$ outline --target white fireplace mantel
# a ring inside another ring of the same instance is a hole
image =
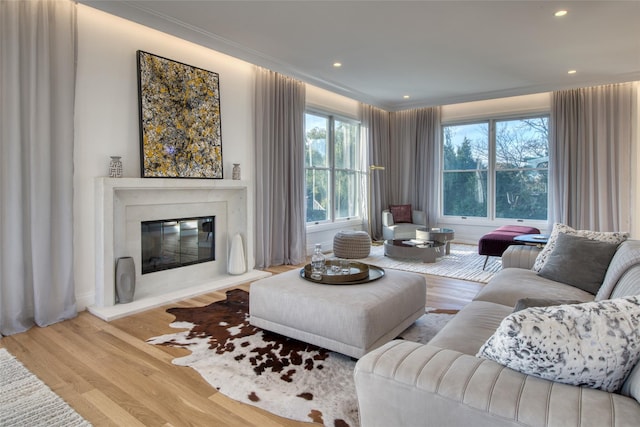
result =
[[[252,190],[249,181],[230,180],[151,178],[110,178],[100,177],[95,180],[96,226],[96,265],[95,304],[87,308],[91,313],[107,321],[200,294],[266,277],[271,273],[254,270],[253,243],[253,219]],[[216,261],[141,276],[139,246],[139,220],[154,220],[170,218],[174,211],[189,217],[201,215],[213,209],[216,214]],[[136,281],[141,284],[132,303],[115,304],[115,263],[120,256],[132,256],[138,260],[136,267]],[[228,248],[231,238],[238,233],[242,237],[248,269],[247,273],[240,275],[229,275],[226,271]]]

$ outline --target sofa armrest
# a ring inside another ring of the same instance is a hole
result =
[[[535,263],[537,257],[541,250],[539,247],[531,245],[510,245],[504,252],[502,256],[502,268],[516,268],[531,269]]]
[[[413,210],[412,213],[412,220],[413,224],[417,224],[426,226],[426,212],[418,210]]]
[[[382,223],[384,227],[394,226],[393,216],[392,213],[388,210],[383,210],[382,213]]]
[[[602,391],[556,383],[520,373],[491,361],[454,351],[407,341],[395,340],[367,354],[357,362],[354,374],[362,427],[397,425],[410,426],[557,426],[574,425],[598,427],[632,425],[640,418],[640,404],[631,398]]]

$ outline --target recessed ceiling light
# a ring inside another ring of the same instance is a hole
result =
[[[566,15],[567,15],[568,11],[566,10],[559,10],[554,13],[554,16],[558,17],[562,17]]]
[[[342,63],[338,62],[334,62],[333,65],[334,68],[340,68],[342,65]]]
[[[409,99],[410,97],[410,95],[404,95],[403,98],[405,99]]]
[[[567,73],[571,75],[576,74],[577,72],[577,70],[569,70]]]

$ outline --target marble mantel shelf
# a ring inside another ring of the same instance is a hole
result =
[[[239,189],[248,187],[249,182],[245,180],[213,179],[192,179],[170,178],[115,178],[101,177],[96,179],[103,191],[116,190],[133,190],[156,189],[220,189]]]

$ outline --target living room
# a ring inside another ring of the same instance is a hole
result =
[[[74,173],[73,180],[74,205],[73,254],[75,297],[80,311],[96,303],[96,278],[99,274],[97,265],[100,225],[96,217],[97,180],[107,176],[110,156],[122,156],[124,178],[140,178],[140,155],[136,51],[142,50],[219,73],[221,84],[224,180],[230,180],[234,163],[242,166],[242,180],[252,185],[255,165],[253,114],[254,65],[250,63],[166,33],[129,21],[82,4],[77,4],[78,46],[75,97]],[[499,115],[513,112],[526,113],[550,111],[550,91],[544,91],[523,95],[442,105],[442,121],[468,120],[481,115]],[[310,106],[357,119],[359,112],[359,101],[311,84],[306,84],[306,102]],[[467,226],[456,223],[456,239],[474,244],[486,232],[495,228],[495,224]],[[327,247],[338,226],[310,229],[307,235],[307,247],[309,255],[315,242]],[[631,194],[636,194],[640,180],[640,168],[635,167],[628,178],[632,186]],[[249,229],[247,233],[247,265],[253,265],[253,232]],[[640,164],[640,136],[635,134],[634,165]],[[249,225],[257,214],[252,203],[247,203]],[[632,236],[640,236],[640,225],[632,221],[629,230]],[[632,218],[640,205],[640,199],[631,200],[630,209]],[[542,222],[541,231],[548,234],[551,230],[549,224]],[[366,224],[349,224],[348,228],[366,229]],[[439,222],[433,226],[447,226],[447,222]]]
[[[253,129],[245,124],[253,122],[252,111],[253,65],[209,49],[91,8],[79,5],[79,42],[76,108],[75,175],[74,179],[76,231],[76,253],[75,266],[76,297],[80,308],[94,304],[94,295],[96,244],[93,240],[96,230],[94,206],[94,179],[105,175],[110,155],[122,155],[124,177],[139,177],[139,140],[137,88],[135,65],[135,51],[140,50],[150,52],[191,65],[219,72],[221,82],[221,101],[223,142],[223,156],[225,179],[230,177],[233,162],[242,166],[242,179],[250,182],[254,179],[252,167],[255,161],[252,147]],[[514,111],[522,114],[549,110],[549,92],[522,96],[442,106],[442,120],[468,120],[481,113],[498,115]],[[358,117],[358,101],[311,85],[307,85],[307,105],[353,117]],[[475,242],[485,233],[496,227],[492,224],[469,227],[459,223],[456,236],[460,241]],[[327,249],[333,235],[338,230],[330,227],[326,232],[322,228],[307,235],[307,246],[309,255],[315,243],[322,243]],[[253,254],[248,250],[249,266]],[[637,182],[637,177],[631,177],[631,182]],[[96,105],[95,99],[104,100]]]

